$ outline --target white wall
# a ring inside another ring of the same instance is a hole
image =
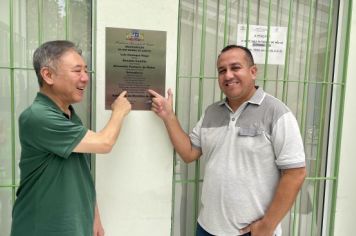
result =
[[[104,227],[108,236],[160,235],[165,236],[170,235],[172,198],[173,150],[171,146],[163,124],[152,111],[131,111],[126,118],[119,138],[112,152],[106,155],[97,155],[96,162],[96,179],[97,199]],[[175,92],[177,45],[178,8],[178,0],[137,0],[131,1],[109,0],[97,0],[97,41],[96,62],[97,80],[96,84],[97,96],[96,102],[97,110],[97,119],[96,124],[97,130],[103,128],[110,116],[110,112],[105,110],[105,27],[129,28],[138,29],[167,31],[166,68],[166,88],[172,88]]]
[[[355,235],[355,225],[356,201],[356,186],[355,182],[356,178],[356,151],[355,147],[356,123],[356,78],[355,64],[356,58],[356,5],[354,0],[353,6],[350,38],[348,66],[346,88],[344,114],[342,135],[341,144],[340,163],[337,199],[335,222],[335,228],[334,235]]]

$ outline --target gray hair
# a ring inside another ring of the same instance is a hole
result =
[[[41,74],[41,69],[44,67],[56,66],[56,64],[62,55],[69,51],[73,50],[74,51],[81,55],[82,52],[73,42],[65,40],[58,40],[54,41],[51,41],[44,43],[39,47],[35,50],[33,57],[33,66],[35,70],[40,88],[43,84],[43,78]]]

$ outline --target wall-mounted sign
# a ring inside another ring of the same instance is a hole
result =
[[[270,26],[270,30],[268,52],[268,64],[284,65],[285,61],[285,57],[287,34],[287,27],[282,27]],[[249,25],[249,29],[248,42],[247,46],[251,51],[253,55],[256,64],[264,64],[266,55],[267,32],[268,28],[267,26],[253,25]],[[247,28],[246,24],[238,24],[237,35],[237,44],[239,45],[246,46],[246,36]]]
[[[106,90],[105,107],[107,110],[111,109],[111,104],[120,93],[125,90],[128,92],[127,96],[132,105],[132,110],[150,110],[151,106],[151,99],[146,89],[152,89],[164,96],[165,88],[166,56],[166,32],[162,31],[141,30],[121,28],[106,28]]]

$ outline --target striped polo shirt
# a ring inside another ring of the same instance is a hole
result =
[[[201,206],[198,222],[206,230],[213,235],[226,236],[239,235],[239,230],[259,219],[264,215],[272,199],[280,177],[280,169],[298,168],[305,166],[305,157],[302,139],[296,119],[288,107],[278,99],[264,92],[262,88],[258,88],[250,100],[243,103],[234,113],[225,100],[210,105],[190,135],[192,145],[202,151],[201,163],[203,167],[204,180],[202,189]],[[281,230],[279,225],[275,234],[280,236]]]

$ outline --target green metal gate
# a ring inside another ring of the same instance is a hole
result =
[[[264,40],[265,46],[263,57],[258,65],[258,73],[257,84],[267,92],[282,100],[291,108],[299,123],[305,147],[308,176],[293,207],[283,221],[282,226],[284,235],[333,235],[333,223],[339,159],[339,132],[341,125],[345,81],[343,67],[339,67],[346,56],[344,46],[348,37],[339,37],[346,35],[349,27],[350,1],[323,0],[248,0],[180,0],[179,37],[176,103],[176,112],[184,130],[190,132],[206,107],[208,105],[223,98],[217,82],[216,59],[219,52],[226,44],[235,44],[243,42],[249,47],[256,29],[266,29]],[[188,165],[184,164],[177,155],[175,159],[174,178],[174,199],[172,236],[194,236],[199,207],[201,186],[203,181],[203,163],[199,161]],[[277,30],[284,31],[285,36],[279,39],[286,45],[277,58],[272,55],[273,51],[266,46],[275,43],[274,35]],[[338,28],[340,19],[347,22],[345,29]],[[244,29],[243,39],[238,29]],[[344,12],[343,17],[339,15],[340,10]],[[286,55],[281,59],[280,54]],[[278,58],[279,64],[274,62]]]
[[[15,199],[15,194],[19,181],[19,172],[18,165],[20,153],[17,122],[19,114],[32,102],[38,90],[38,85],[36,76],[32,66],[32,56],[35,49],[43,42],[58,39],[68,39],[77,43],[82,50],[89,69],[93,68],[92,55],[92,1],[88,0],[79,1],[61,0],[0,0],[0,7],[0,129],[0,235],[10,235],[12,205]],[[91,121],[91,105],[92,93],[89,85],[84,100],[80,105],[76,105],[76,109],[83,120],[84,124],[90,127]]]

